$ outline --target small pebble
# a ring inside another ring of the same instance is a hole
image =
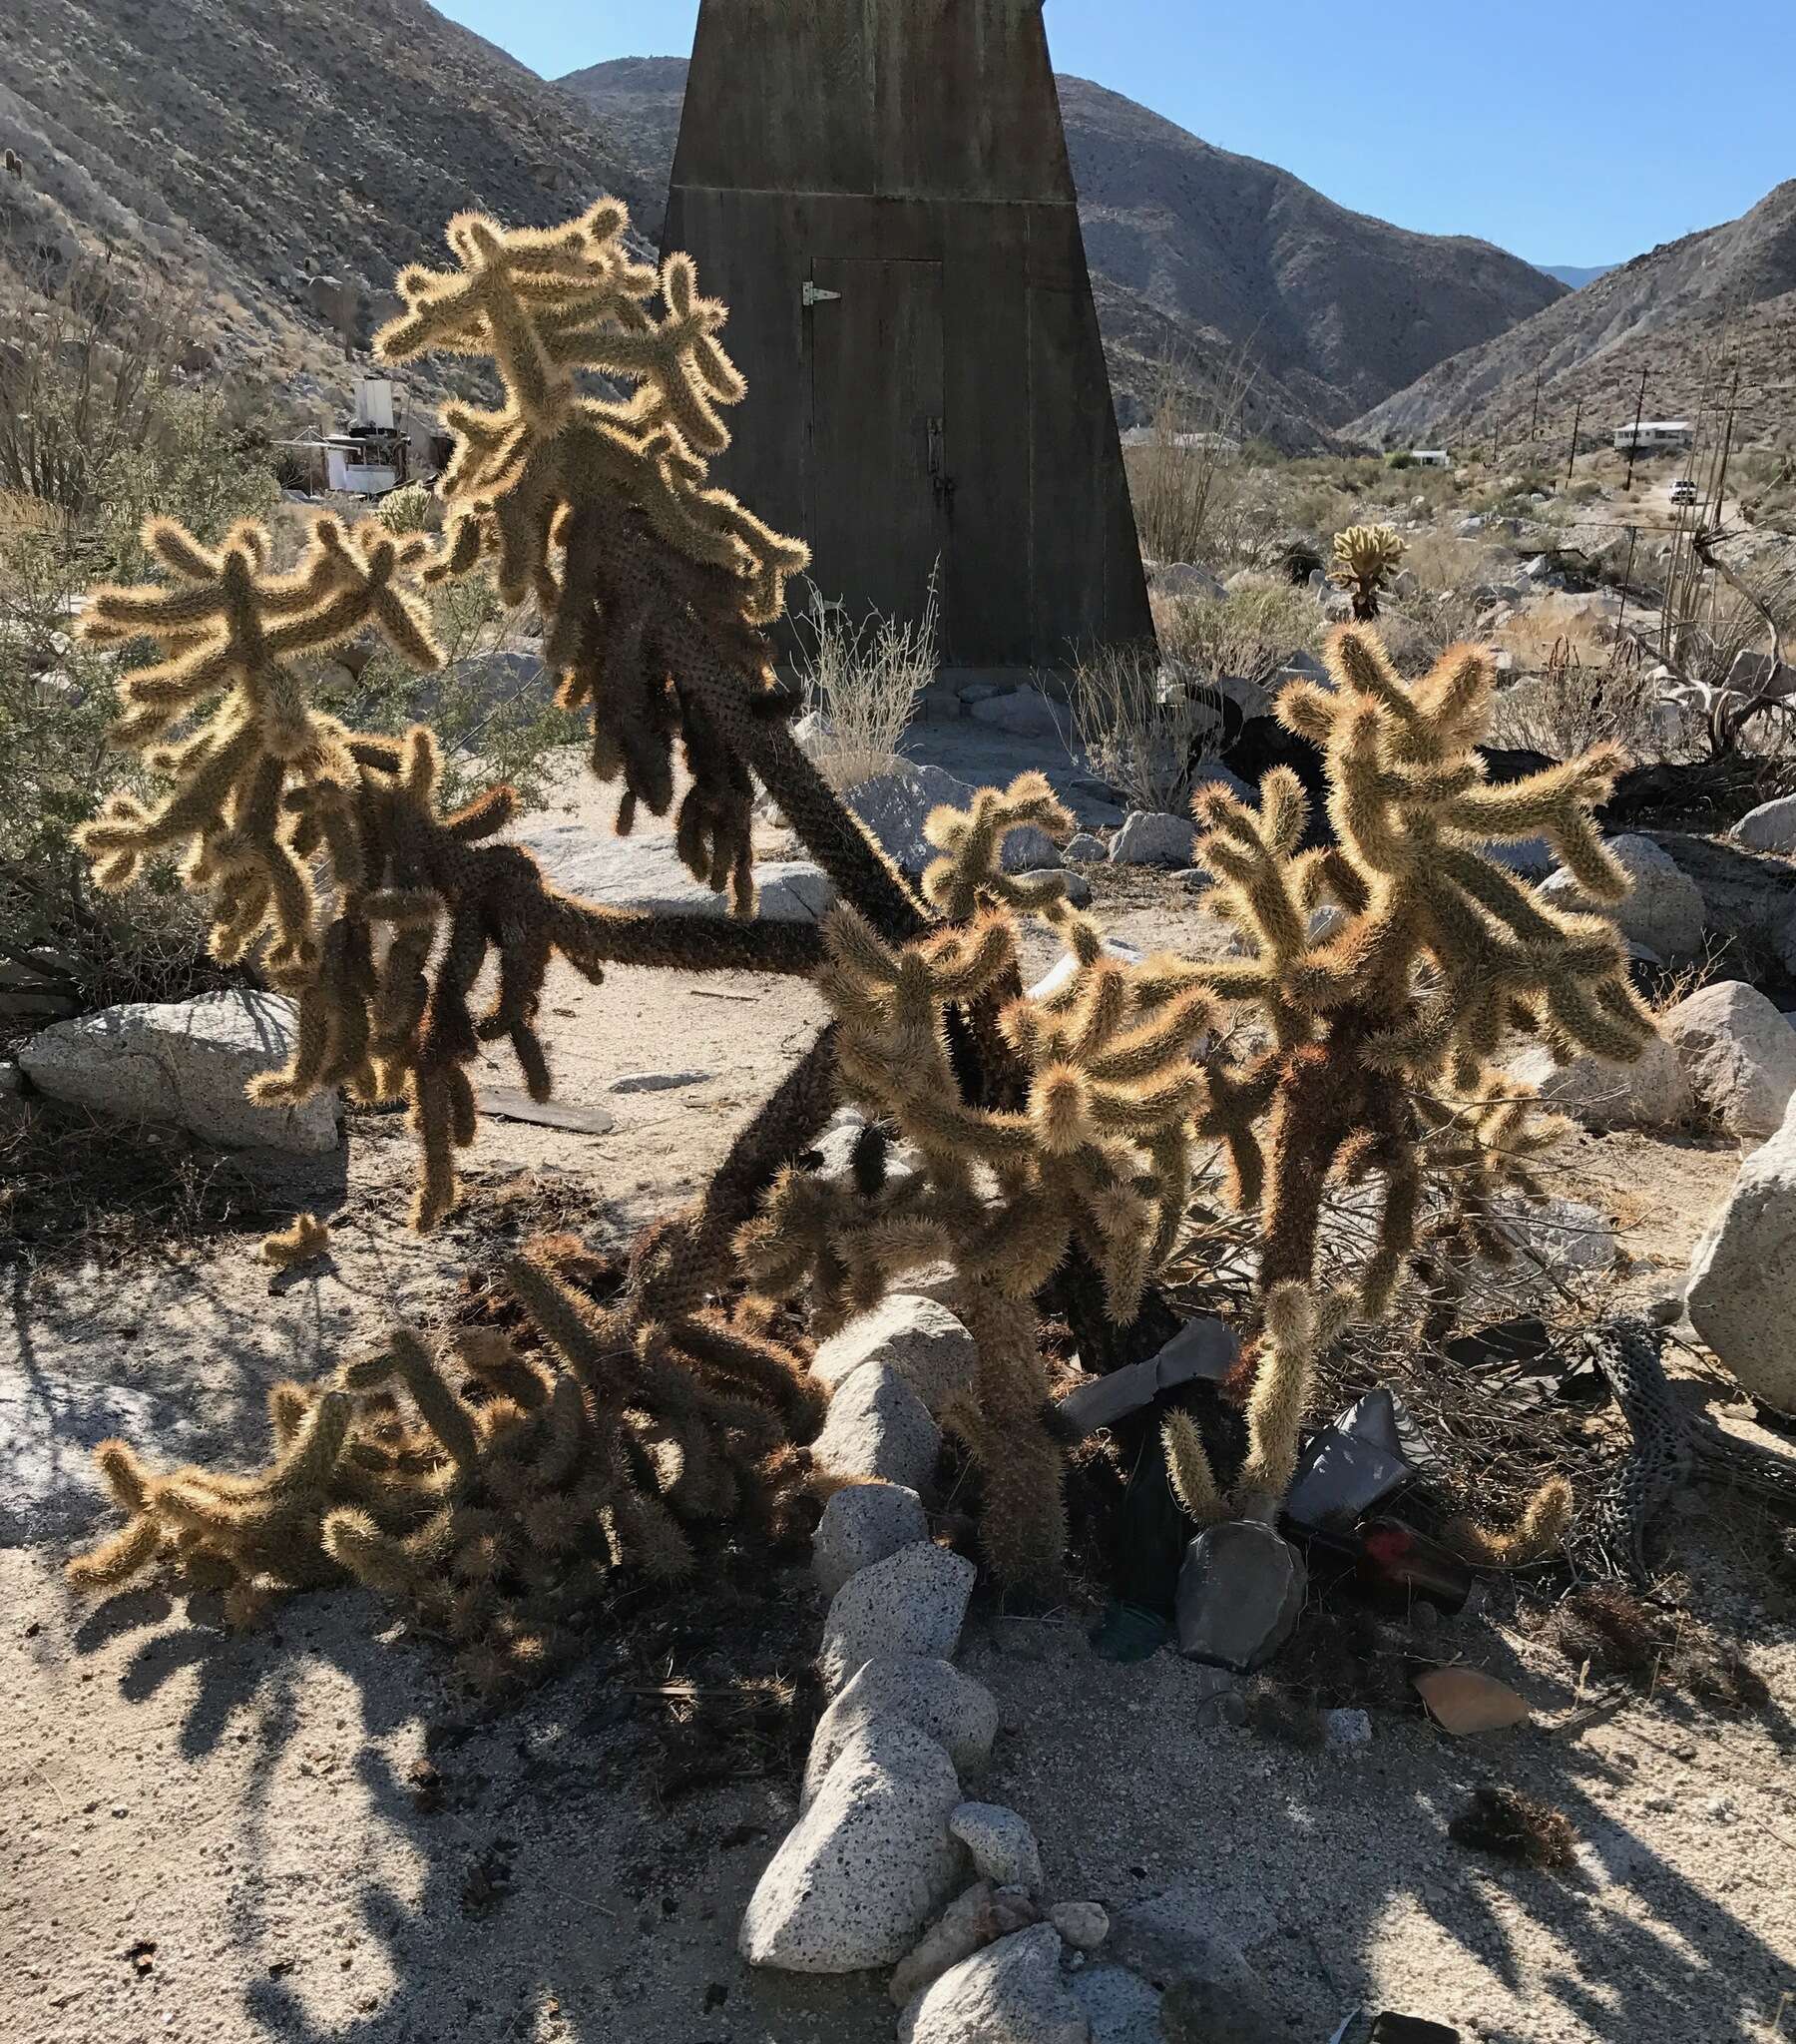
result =
[[[1329,1747],[1340,1749],[1370,1745],[1373,1735],[1369,1714],[1363,1709],[1343,1708],[1323,1712],[1324,1736]]]
[[[1048,1911],[1048,1920],[1068,1944],[1080,1952],[1097,1951],[1109,1934],[1110,1922],[1108,1913],[1099,1903],[1088,1901],[1070,1901],[1057,1904]]]

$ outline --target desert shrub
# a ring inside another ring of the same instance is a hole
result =
[[[1407,450],[1399,449],[1385,456],[1385,464],[1388,469],[1395,471],[1403,471],[1415,467],[1413,454]]]
[[[1182,598],[1156,593],[1150,601],[1160,649],[1165,658],[1190,665],[1203,677],[1234,676],[1263,683],[1295,651],[1318,651],[1324,623],[1320,608],[1306,590],[1277,582],[1234,589],[1224,598]]]
[[[144,557],[139,529],[151,504],[173,504],[197,535],[216,540],[235,519],[265,509],[274,487],[254,450],[253,435],[226,430],[222,406],[165,384],[145,392],[130,437],[117,432],[114,414],[65,403],[58,431],[72,434],[85,418],[91,444],[62,439],[55,467],[68,502],[10,492],[0,513],[0,754],[7,766],[0,801],[0,945],[54,952],[73,997],[84,1008],[130,999],[175,999],[225,981],[207,955],[205,926],[167,860],[151,859],[128,894],[107,897],[94,888],[71,835],[111,787],[140,788],[143,773],[109,747],[116,679],[140,658],[133,649],[97,651],[72,633],[79,591],[97,579],[140,572]]]
[[[1253,367],[1244,353],[1234,355],[1217,383],[1199,385],[1179,362],[1161,363],[1156,376],[1148,441],[1124,449],[1125,466],[1140,544],[1148,558],[1174,562],[1202,562],[1232,558],[1235,516],[1242,494],[1239,474],[1241,421],[1253,380]]]
[[[1606,648],[1587,660],[1575,645],[1564,639],[1556,645],[1540,673],[1517,683],[1497,699],[1492,738],[1501,745],[1542,752],[1565,761],[1596,745],[1612,745],[1638,762],[1662,758],[1679,749],[1682,733],[1677,710],[1661,700],[1659,685],[1649,679],[1636,651],[1627,647]]]
[[[1211,753],[1220,735],[1220,711],[1214,700],[1165,676],[1151,649],[1107,645],[1080,662],[1069,701],[1073,733],[1092,769],[1124,795],[1130,807],[1169,814],[1182,811],[1190,795],[1192,764]]]
[[[805,609],[795,620],[803,644],[796,670],[808,711],[815,714],[805,748],[833,789],[844,790],[894,769],[902,737],[937,669],[939,603],[936,572],[932,570],[921,619],[903,620],[872,612],[857,622],[839,600],[828,599],[811,583]]]

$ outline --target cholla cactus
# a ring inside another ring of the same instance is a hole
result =
[[[269,1396],[276,1457],[264,1472],[240,1479],[194,1467],[152,1476],[122,1441],[99,1449],[101,1471],[128,1522],[71,1567],[80,1586],[110,1588],[167,1561],[224,1592],[232,1621],[247,1624],[290,1589],[354,1579],[403,1604],[422,1627],[455,1643],[464,1676],[482,1694],[498,1696],[556,1667],[576,1645],[575,1626],[623,1565],[672,1581],[692,1569],[686,1524],[740,1515],[776,1529],[805,1482],[805,1462],[790,1443],[813,1430],[824,1400],[798,1357],[743,1322],[699,1304],[667,1320],[645,1316],[635,1295],[610,1310],[596,1305],[544,1259],[524,1256],[507,1267],[507,1284],[540,1344],[526,1351],[494,1327],[466,1329],[437,1354],[415,1331],[399,1327],[321,1388],[281,1382]]]
[[[1017,1315],[1077,1243],[1104,1274],[1111,1316],[1125,1324],[1183,1229],[1194,1141],[1226,1145],[1234,1202],[1260,1219],[1262,1311],[1248,1409],[1249,1457],[1225,1489],[1208,1469],[1194,1426],[1173,1422],[1166,1445],[1177,1491],[1197,1514],[1275,1511],[1290,1478],[1312,1364],[1355,1313],[1383,1314],[1420,1241],[1487,1240],[1497,1190],[1534,1187],[1530,1162],[1561,1128],[1492,1062],[1510,1028],[1534,1030],[1559,1051],[1635,1057],[1651,1034],[1611,923],[1546,906],[1485,847],[1545,834],[1592,898],[1613,900],[1626,886],[1589,820],[1619,763],[1603,753],[1499,789],[1477,761],[1496,681],[1485,656],[1459,648],[1413,689],[1397,679],[1374,636],[1344,627],[1328,648],[1332,688],[1296,684],[1279,698],[1280,719],[1324,749],[1335,847],[1304,852],[1305,792],[1286,769],[1267,775],[1256,809],[1218,789],[1199,799],[1214,907],[1238,927],[1243,956],[1200,965],[1164,955],[1128,966],[1107,955],[1094,923],[1068,908],[1059,878],[1010,879],[1000,869],[1002,835],[1025,821],[1062,832],[1069,822],[1037,775],[929,819],[930,838],[948,853],[925,876],[925,894],[953,923],[900,949],[881,943],[850,910],[831,919],[824,986],[838,1017],[845,1088],[919,1151],[924,1172],[890,1193],[786,1174],[742,1248],[756,1282],[780,1296],[808,1284],[822,1327],[870,1304],[905,1268],[946,1255],[963,1275],[962,1308],[1002,1370],[988,1397],[1008,1415],[1002,1432],[977,1408],[960,1416],[986,1477],[985,1544],[1001,1571],[1043,1574],[1059,1501],[1033,1433],[1011,1416],[1048,1395],[1038,1364],[1021,1398]],[[947,1019],[959,1004],[1005,998],[998,1024],[1024,1076],[1013,1104],[970,1106],[955,1086]],[[1318,1296],[1317,1240],[1329,1187],[1381,1185],[1377,1246],[1349,1291]],[[1067,945],[1069,964],[1033,997],[1014,996],[1017,914],[1042,916]],[[1253,1024],[1227,1033],[1198,1070],[1191,1053],[1222,1017]],[[1341,911],[1330,936],[1311,938],[1310,912],[1327,903]]]
[[[1402,558],[1405,543],[1391,526],[1385,525],[1353,525],[1335,534],[1328,580],[1351,594],[1354,620],[1366,623],[1378,617],[1380,595]]]

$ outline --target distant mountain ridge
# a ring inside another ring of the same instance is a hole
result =
[[[1548,274],[1557,278],[1574,290],[1582,287],[1609,273],[1619,264],[1610,263],[1586,266],[1564,264],[1547,264],[1539,265]]]
[[[1535,379],[1540,374],[1542,429],[1568,430],[1577,409],[1606,428],[1633,414],[1644,369],[1648,416],[1685,417],[1723,393],[1713,387],[1723,365],[1730,380],[1736,361],[1746,390],[1796,379],[1796,179],[1781,184],[1741,218],[1651,250],[1551,304],[1523,323],[1439,363],[1353,420],[1350,432],[1386,444],[1502,429],[1526,410],[1532,423]],[[1754,421],[1796,415],[1787,398]]]
[[[584,106],[418,0],[7,0],[0,8],[0,145],[17,152],[23,175],[0,178],[0,288],[9,270],[66,264],[78,249],[109,250],[125,271],[174,298],[201,287],[209,346],[277,377],[302,365],[341,364],[342,345],[307,275],[330,274],[354,292],[385,293],[405,262],[446,260],[442,229],[456,211],[483,207],[516,224],[550,224],[609,189],[638,201],[627,160]]]
[[[1091,81],[1062,75],[1058,83],[1114,389],[1125,422],[1146,411],[1163,361],[1175,357],[1198,387],[1230,384],[1242,353],[1257,366],[1241,427],[1293,450],[1330,445],[1335,428],[1444,356],[1500,333],[1564,294],[1560,282],[1487,242],[1415,234],[1345,211],[1280,169],[1212,148],[1173,123]],[[645,194],[644,228],[659,231],[659,207],[648,195],[667,190],[686,75],[683,58],[623,58],[569,74],[557,83],[595,108]]]

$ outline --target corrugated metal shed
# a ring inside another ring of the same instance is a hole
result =
[[[1074,646],[1150,637],[1151,623],[1039,0],[702,0],[663,241],[695,256],[702,285],[732,306],[725,341],[751,383],[718,475],[766,518],[809,539],[823,593],[904,617],[920,616],[930,568],[939,560],[945,657],[960,665],[1064,664]]]

